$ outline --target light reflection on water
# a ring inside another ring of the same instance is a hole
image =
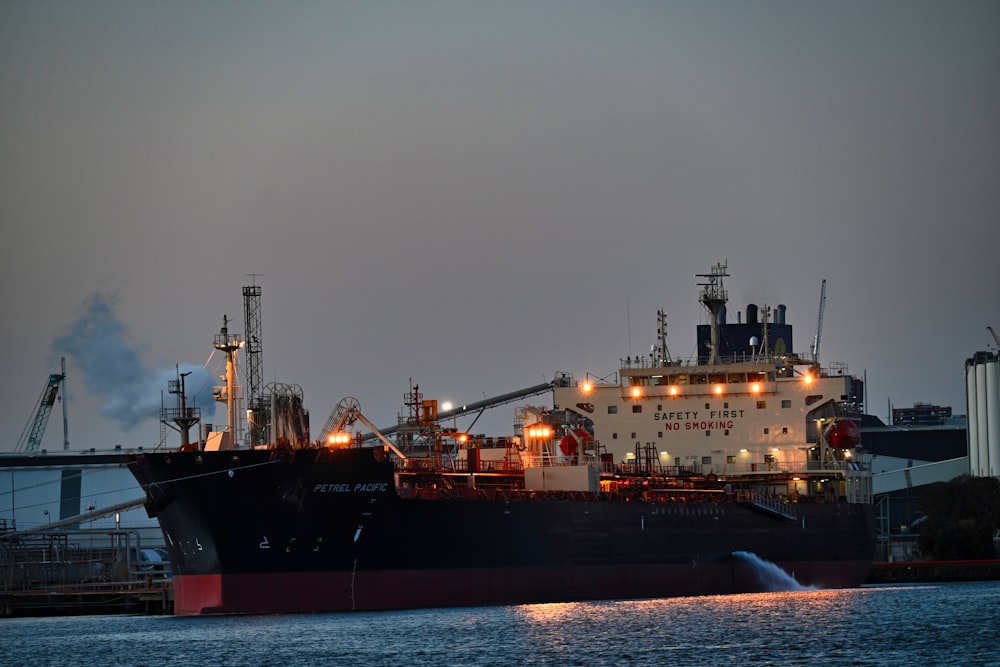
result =
[[[876,587],[847,590],[813,590],[706,597],[367,613],[205,618],[140,617],[97,617],[0,620],[0,643],[3,665],[155,666],[278,665],[535,665],[856,665],[1000,665],[996,628],[1000,627],[1000,582]]]

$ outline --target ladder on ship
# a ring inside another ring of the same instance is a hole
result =
[[[767,496],[756,491],[746,491],[738,494],[737,499],[740,504],[751,509],[758,511],[777,519],[783,519],[793,521],[797,521],[798,517],[789,507],[786,503],[780,500]]]

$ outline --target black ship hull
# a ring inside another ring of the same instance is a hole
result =
[[[391,609],[739,593],[770,589],[743,552],[771,561],[804,586],[835,588],[859,586],[870,570],[874,549],[873,506],[835,502],[798,504],[785,513],[723,497],[687,502],[661,502],[631,498],[610,499],[587,493],[545,493],[465,487],[446,490],[401,486],[392,460],[379,448],[160,453],[133,456],[128,465],[147,493],[147,510],[159,519],[174,570],[175,614],[184,615],[223,613],[304,612]]]

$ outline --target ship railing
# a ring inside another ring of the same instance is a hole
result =
[[[845,473],[852,470],[856,471],[866,469],[866,464],[864,460],[860,459],[837,459],[828,461],[809,460],[806,462],[808,471],[825,471]]]
[[[594,456],[572,456],[541,454],[532,454],[524,452],[520,452],[519,457],[524,468],[553,467],[563,467],[585,465],[599,465],[600,463]]]
[[[467,459],[451,459],[435,462],[434,458],[412,457],[405,459],[394,459],[396,470],[410,472],[445,472],[466,473],[470,471]],[[491,472],[503,473],[518,472],[523,470],[522,463],[515,458],[501,460],[483,460],[478,463],[478,468],[470,472]]]
[[[691,366],[703,366],[708,365],[707,359],[698,357],[676,358],[667,359],[654,355],[638,355],[620,359],[621,369],[644,369],[667,368]],[[797,353],[778,355],[767,353],[742,353],[719,357],[719,365],[747,364],[783,362],[786,366],[795,366],[813,364],[807,358]],[[836,368],[837,374],[845,374],[845,369],[842,365]]]
[[[698,465],[696,469],[705,474],[713,473],[717,475],[758,475],[763,477],[778,474],[786,474],[790,475],[801,474],[827,473],[844,477],[849,471],[864,472],[870,470],[871,456],[866,454],[858,454],[849,459],[828,460],[823,462],[802,456],[792,456],[762,461],[743,461],[736,463],[722,462]]]

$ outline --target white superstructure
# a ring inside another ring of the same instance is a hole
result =
[[[862,384],[842,367],[824,368],[815,360],[790,352],[791,329],[784,321],[785,306],[776,308],[773,322],[768,320],[770,309],[764,305],[762,321],[756,322],[756,306],[748,307],[746,323],[725,324],[726,266],[722,263],[703,276],[700,300],[710,313],[710,326],[700,334],[700,359],[688,361],[672,359],[666,351],[665,324],[661,310],[658,333],[660,342],[649,356],[626,359],[612,381],[573,380],[554,388],[553,411],[547,421],[552,427],[552,440],[563,453],[601,456],[602,462],[620,466],[645,468],[675,466],[721,476],[737,474],[809,471],[849,467],[859,441],[855,424],[847,418],[859,418]]]
[[[660,465],[699,466],[703,472],[725,473],[807,468],[810,461],[820,461],[818,430],[839,415],[838,405],[850,395],[850,379],[845,376],[824,376],[818,367],[786,360],[737,363],[724,365],[656,366],[641,364],[621,369],[619,382],[599,384],[577,382],[554,390],[556,406],[593,422],[593,436],[615,463],[624,463],[654,456]]]

